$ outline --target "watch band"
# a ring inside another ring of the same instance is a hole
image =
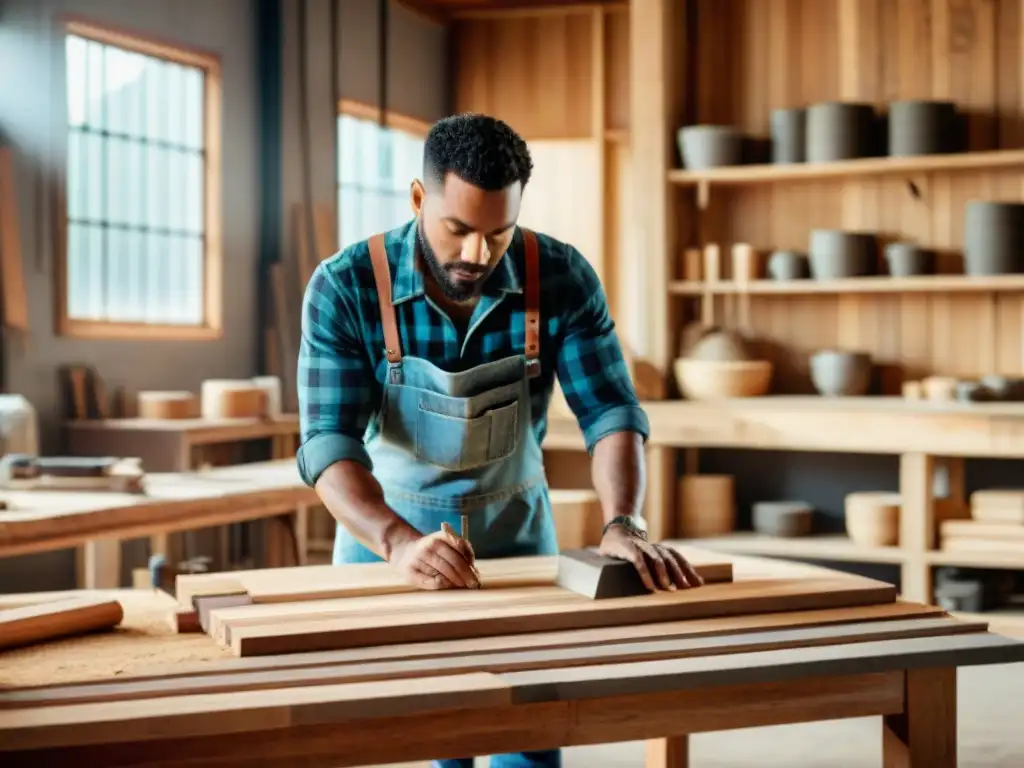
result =
[[[640,538],[646,541],[648,539],[647,532],[637,525],[633,517],[622,515],[614,518],[605,525],[602,532],[602,536],[606,534],[609,528],[615,525],[625,528],[630,535]]]

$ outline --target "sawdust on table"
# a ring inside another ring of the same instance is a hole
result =
[[[51,641],[22,648],[0,651],[0,688],[106,680],[142,673],[150,667],[234,658],[230,650],[221,647],[205,633],[176,634],[169,622],[169,616],[176,603],[168,593],[145,589],[100,591],[88,593],[106,595],[121,602],[124,612],[122,623],[111,631]],[[0,595],[0,608],[23,604],[37,597],[38,602],[82,593],[66,592],[31,595]]]

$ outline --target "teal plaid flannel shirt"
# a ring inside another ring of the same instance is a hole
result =
[[[376,428],[386,366],[381,318],[367,242],[362,240],[319,264],[306,288],[301,313],[301,340],[296,373],[301,435],[298,464],[303,481],[312,486],[327,467],[340,460],[354,460],[373,470],[364,442]],[[637,399],[608,308],[606,297],[595,271],[577,249],[538,232],[541,282],[541,374],[530,381],[532,427],[538,441],[543,441],[547,428],[547,410],[556,374],[569,405],[580,425],[588,452],[601,438],[619,431],[633,431],[648,439],[649,422]],[[392,276],[392,290],[403,355],[421,357],[452,373],[524,352],[524,253],[522,232],[518,229],[506,255],[488,278],[463,339],[453,323],[426,299],[423,274],[417,269],[416,220],[386,233],[386,245]]]

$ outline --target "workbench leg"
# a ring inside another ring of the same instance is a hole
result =
[[[78,587],[82,589],[114,589],[120,587],[121,561],[121,542],[117,540],[92,540],[84,543],[76,550],[76,564]]]
[[[646,742],[646,749],[645,768],[688,768],[689,762],[688,735],[656,739],[651,739]]]
[[[957,768],[957,685],[955,668],[911,670],[906,672],[904,712],[899,715],[885,716],[883,724],[883,768]]]

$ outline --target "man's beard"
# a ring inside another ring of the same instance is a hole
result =
[[[473,272],[482,275],[486,274],[488,268],[456,261],[447,265],[440,264],[424,233],[421,220],[417,225],[417,236],[421,255],[429,270],[431,275],[440,288],[444,296],[451,301],[460,302],[466,301],[481,292],[485,281],[483,277],[477,280],[466,282],[456,282],[448,272],[457,268],[462,271]]]

